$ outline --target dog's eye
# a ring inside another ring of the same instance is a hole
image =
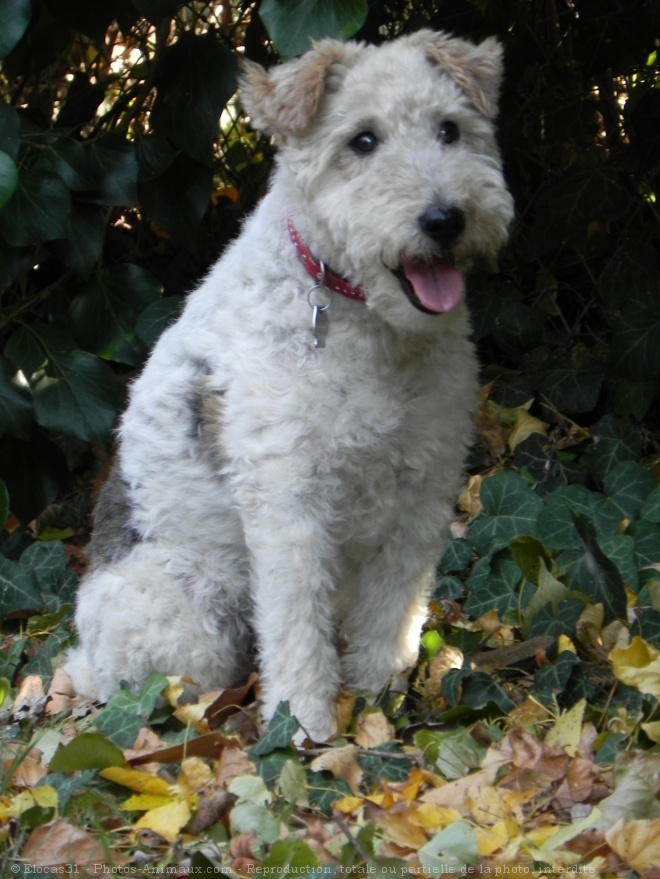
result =
[[[358,153],[365,154],[373,152],[376,148],[378,144],[378,139],[374,133],[370,131],[363,131],[356,136],[349,144],[354,151]]]
[[[453,143],[459,139],[460,135],[459,129],[455,122],[448,120],[442,122],[439,133],[439,138],[442,143],[447,145]]]

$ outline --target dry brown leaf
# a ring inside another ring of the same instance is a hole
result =
[[[234,741],[215,731],[180,744],[138,754],[126,759],[132,765],[140,765],[152,763],[166,763],[179,762],[186,757],[216,757],[226,747],[233,747]]]
[[[457,500],[457,504],[460,510],[468,514],[472,520],[484,509],[480,499],[480,491],[482,479],[481,475],[474,475],[469,477],[467,484],[460,493]]]
[[[377,746],[394,739],[394,728],[381,711],[374,711],[369,713],[363,713],[358,719],[355,740],[356,744],[365,748],[376,748]]]
[[[57,668],[54,673],[48,692],[49,702],[46,704],[45,713],[50,716],[67,711],[71,711],[76,704],[81,700],[77,695],[71,678],[63,668]]]
[[[569,758],[563,751],[549,747],[522,729],[513,729],[507,735],[502,745],[502,754],[510,754],[514,769],[521,773],[533,773],[546,776],[550,781],[555,781],[564,777],[568,768]],[[509,773],[510,777],[516,773]]]
[[[613,850],[633,869],[639,872],[655,867],[660,863],[660,819],[648,820],[636,820],[624,822],[622,818],[605,833],[605,839]]]
[[[251,673],[243,687],[233,688],[227,688],[221,692],[213,702],[207,706],[204,716],[207,720],[210,729],[215,729],[223,723],[227,718],[241,709],[252,695],[253,688],[259,676],[255,673]]]
[[[419,798],[423,801],[457,809],[464,815],[468,815],[470,811],[470,803],[478,799],[480,790],[486,786],[492,786],[502,767],[510,762],[510,757],[501,753],[499,749],[489,748],[482,762],[482,769],[463,777],[426,792]]]
[[[111,852],[111,861],[107,860],[105,847],[100,840],[60,819],[51,823],[40,826],[31,833],[21,853],[21,860],[33,868],[62,867],[71,864],[79,868],[81,875],[95,875],[105,866],[122,866],[131,860],[117,852]]]
[[[427,836],[424,830],[417,824],[413,824],[407,811],[390,811],[382,814],[379,823],[385,838],[401,847],[417,850],[427,843]]]
[[[354,744],[342,747],[329,749],[324,753],[315,758],[309,766],[314,771],[329,771],[337,778],[345,780],[349,785],[353,794],[358,794],[363,773],[357,761],[357,748]]]
[[[44,692],[41,677],[38,675],[29,675],[24,679],[14,703],[13,713],[13,718],[18,721],[30,718],[35,718],[40,716],[44,712],[47,700],[47,696]]]
[[[217,784],[226,789],[235,778],[245,775],[256,775],[256,768],[249,758],[245,751],[232,743],[225,747],[221,753],[217,766],[215,779]]]
[[[557,789],[554,800],[558,807],[564,809],[570,808],[577,802],[583,802],[588,799],[593,789],[594,779],[594,766],[591,761],[580,758],[576,758],[571,761],[565,778]]]
[[[43,754],[38,748],[32,748],[27,756],[23,757],[20,762],[14,769],[12,773],[12,783],[15,788],[28,787],[30,788],[36,786],[47,773],[47,768],[42,764]]]

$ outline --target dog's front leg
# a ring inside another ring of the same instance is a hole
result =
[[[336,637],[332,596],[335,588],[336,573],[333,569],[334,552],[320,518],[311,511],[302,512],[300,499],[283,497],[280,492],[268,505],[262,501],[246,532],[252,563],[252,581],[255,621],[260,650],[260,669],[263,686],[263,714],[268,719],[281,701],[288,701],[292,712],[312,740],[324,741],[336,731],[334,709],[339,680],[339,664],[335,641]]]

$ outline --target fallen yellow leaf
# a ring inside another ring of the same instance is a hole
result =
[[[431,803],[423,803],[415,807],[411,807],[409,813],[410,822],[415,825],[420,827],[425,830],[435,832],[462,818],[461,812],[453,808],[441,806]]]
[[[358,746],[366,748],[374,748],[386,742],[392,741],[394,737],[394,728],[381,711],[373,711],[373,712],[361,714],[357,722],[357,729],[355,738],[355,742]]]
[[[315,758],[309,766],[314,771],[330,771],[334,777],[345,780],[349,785],[353,794],[358,794],[363,773],[357,761],[357,748],[354,744],[342,747],[332,748]]]
[[[333,803],[333,808],[345,814],[349,814],[355,812],[363,805],[364,801],[361,797],[355,796],[346,796]]]
[[[615,676],[625,684],[636,687],[640,692],[660,698],[660,652],[637,635],[632,640],[629,647],[622,649],[614,649],[608,654]]]
[[[525,407],[518,407],[515,411],[515,423],[508,437],[507,444],[512,454],[518,445],[535,433],[547,436],[547,424],[539,419],[529,414]],[[532,401],[527,404],[529,406]]]
[[[168,797],[172,796],[171,785],[159,777],[149,773],[133,769],[127,766],[108,767],[100,771],[100,775],[109,780],[138,793],[145,793]]]
[[[134,794],[121,804],[121,809],[129,811],[148,811],[157,808],[161,806],[170,804],[174,799],[170,796],[163,796],[152,794]]]
[[[579,747],[586,703],[586,699],[582,699],[570,709],[561,713],[554,725],[548,732],[545,738],[545,742],[548,746],[562,749],[571,757],[575,756]]]
[[[400,846],[416,850],[424,846],[427,841],[426,833],[418,826],[412,823],[407,812],[387,812],[381,817],[380,822],[385,838],[395,843]]]
[[[648,820],[634,820],[625,822],[621,819],[605,833],[605,839],[612,849],[633,869],[639,872],[656,867],[660,862],[660,819]]]
[[[182,799],[177,799],[166,805],[158,807],[147,812],[134,824],[134,830],[148,829],[158,834],[169,842],[175,842],[182,829],[190,819],[191,812],[188,803]]]

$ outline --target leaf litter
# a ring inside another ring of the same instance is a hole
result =
[[[259,680],[253,675],[242,688],[204,693],[190,680],[153,674],[138,694],[122,690],[103,707],[79,699],[55,661],[30,673],[52,636],[66,646],[65,618],[57,613],[39,618],[38,626],[8,636],[3,644],[0,710],[3,721],[0,802],[0,863],[2,876],[34,873],[212,875],[583,876],[660,879],[660,651],[658,467],[625,459],[629,441],[612,423],[594,426],[608,442],[589,446],[589,431],[570,422],[559,426],[542,421],[528,403],[510,410],[493,402],[485,389],[479,423],[490,465],[471,477],[458,502],[462,517],[452,526],[453,539],[440,565],[418,664],[408,679],[370,701],[342,693],[336,706],[341,734],[328,745],[293,745],[299,724],[283,703],[264,729],[258,713]],[[590,488],[576,482],[577,464],[599,475]]]

